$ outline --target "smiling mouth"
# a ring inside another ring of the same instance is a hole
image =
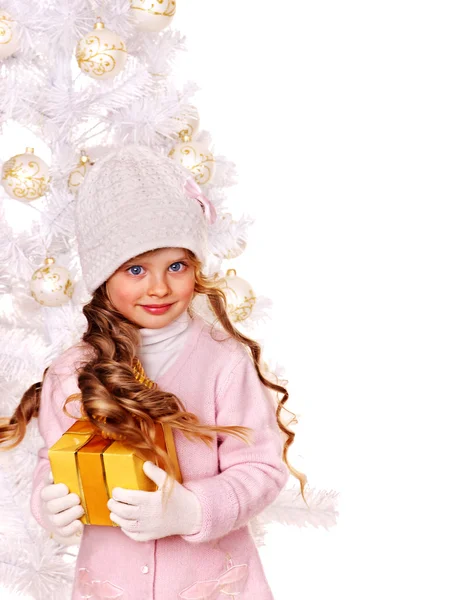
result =
[[[141,305],[147,308],[161,308],[165,307],[170,306],[173,304],[171,303],[167,304],[163,304],[153,305]]]

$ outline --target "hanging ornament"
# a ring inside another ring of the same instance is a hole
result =
[[[209,150],[203,143],[195,141],[179,142],[174,146],[169,153],[170,157],[191,171],[194,178],[199,185],[210,183],[214,175],[215,169],[215,160],[212,154]]]
[[[232,321],[236,323],[244,321],[251,315],[253,307],[256,301],[256,297],[249,283],[245,280],[237,276],[235,269],[230,269],[226,271],[226,276],[219,281],[218,285],[224,292],[227,299],[227,313]]]
[[[130,7],[137,30],[152,32],[160,32],[170,24],[176,12],[176,0],[131,0],[131,5]]]
[[[175,119],[179,122],[179,128],[177,128],[177,135],[181,142],[190,142],[199,129],[199,113],[195,107],[189,107],[193,109],[193,114],[187,115],[183,114]]]
[[[18,50],[19,46],[17,27],[16,22],[10,14],[0,9],[0,60],[8,57]]]
[[[81,70],[91,77],[98,79],[109,79],[115,77],[124,67],[127,57],[127,52],[124,41],[115,33],[105,28],[103,22],[99,21],[95,23],[94,30],[85,35],[77,44],[76,53],[77,62]]]
[[[212,253],[219,258],[228,260],[233,259],[241,255],[245,251],[247,244],[246,238],[244,236],[242,230],[236,228],[237,222],[233,220],[231,213],[227,212],[221,215],[218,229],[219,233],[223,228],[229,231],[233,245],[231,248],[221,244],[219,248],[212,249]]]
[[[49,172],[49,168],[45,162],[40,158],[34,155],[34,149],[26,147],[26,153],[13,156],[3,164],[2,173],[2,185],[11,198],[29,201],[34,200],[42,196],[46,193],[50,181]]]
[[[69,271],[64,267],[54,264],[56,259],[50,258],[45,258],[45,266],[38,269],[33,273],[30,286],[32,296],[40,305],[51,307],[60,306],[70,301],[74,290]]]
[[[224,258],[228,260],[233,259],[239,256],[243,253],[246,248],[247,243],[246,242],[246,241],[239,238],[236,242],[236,244],[234,248],[228,250],[227,254],[222,258]]]
[[[86,153],[83,150],[82,152],[78,166],[70,173],[68,180],[68,186],[70,191],[75,194],[78,191],[79,187],[84,180],[84,178],[90,168],[94,163],[90,161],[90,160]]]

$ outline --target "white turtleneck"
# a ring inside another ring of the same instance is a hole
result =
[[[141,345],[138,351],[138,357],[142,364],[147,377],[154,380],[163,375],[175,361],[183,348],[189,334],[190,327],[192,324],[192,319],[186,310],[176,319],[164,327],[157,329],[140,328],[141,341]]]

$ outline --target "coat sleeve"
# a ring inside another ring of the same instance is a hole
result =
[[[38,457],[33,476],[30,506],[31,512],[38,523],[49,531],[51,526],[45,519],[41,512],[41,506],[40,493],[43,487],[48,484],[47,477],[50,470],[50,462],[48,458],[48,450],[62,435],[70,426],[75,421],[64,415],[62,408],[67,397],[78,389],[69,384],[73,378],[69,378],[51,365],[43,379],[38,419],[38,429],[44,441],[44,446],[38,452]]]
[[[226,380],[216,399],[216,423],[222,425],[241,425],[252,429],[252,441],[251,446],[232,436],[226,435],[218,437],[219,474],[212,477],[186,482],[185,487],[193,492],[199,500],[202,508],[202,526],[198,533],[181,536],[188,542],[206,542],[223,536],[234,530],[244,526],[274,501],[286,483],[290,473],[282,458],[282,438],[276,419],[274,403],[267,388],[260,382],[252,360],[246,351]]]

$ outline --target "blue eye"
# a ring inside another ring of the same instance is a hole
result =
[[[131,271],[133,269],[141,269],[143,268],[139,265],[134,265],[130,267],[127,270],[127,271]],[[138,273],[134,272],[131,274],[135,275],[139,275],[142,273]]]
[[[177,265],[181,265],[188,266],[185,263],[181,262],[175,262],[177,263],[173,263],[169,268],[171,268]],[[179,268],[181,269],[177,269],[174,271],[172,272],[179,272],[183,269]]]

